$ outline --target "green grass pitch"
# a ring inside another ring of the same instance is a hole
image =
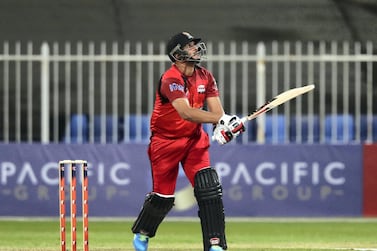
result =
[[[303,251],[316,250],[320,251],[333,250],[368,250],[377,251],[377,218],[359,218],[315,219],[292,218],[288,219],[274,218],[265,219],[261,218],[228,219],[226,228],[229,251],[244,251],[248,250],[261,251]],[[1,218],[0,223],[0,251],[53,251],[60,250],[59,243],[59,219],[13,219]],[[150,251],[192,251],[202,251],[200,224],[198,220],[181,220],[168,218],[161,225],[155,238],[150,239]],[[119,218],[102,220],[98,219],[89,219],[89,246],[91,251],[107,250],[120,251],[129,251],[133,250],[131,242],[132,234],[130,230],[132,223],[130,219]],[[78,250],[82,250],[81,226],[77,231],[78,241]],[[71,236],[67,230],[68,241]]]

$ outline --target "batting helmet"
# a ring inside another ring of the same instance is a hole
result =
[[[201,38],[194,38],[190,33],[186,32],[181,32],[171,37],[167,44],[166,50],[169,57],[172,62],[181,61],[185,61],[200,62],[201,58],[205,54],[206,50],[205,43],[201,42]],[[200,56],[197,60],[189,56],[187,52],[183,49],[183,48],[189,43],[193,41],[198,47],[198,51],[197,53],[201,55]]]

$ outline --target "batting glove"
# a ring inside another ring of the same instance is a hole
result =
[[[231,141],[233,139],[233,135],[232,133],[227,126],[220,124],[216,124],[218,125],[214,125],[214,129],[213,133],[212,140],[216,140],[218,143],[222,145],[227,143]]]
[[[233,136],[237,136],[241,133],[245,131],[245,127],[244,124],[240,118],[236,115],[230,115],[224,114],[220,119],[218,123],[218,124],[223,125],[224,125],[230,130],[233,135]]]

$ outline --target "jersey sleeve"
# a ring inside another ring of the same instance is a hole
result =
[[[160,90],[161,94],[168,99],[170,103],[176,99],[186,97],[186,94],[185,85],[183,81],[176,78],[163,78],[161,81],[161,85]]]
[[[219,96],[219,93],[216,80],[210,72],[208,72],[208,77],[209,81],[208,82],[207,93],[207,97],[215,97]]]

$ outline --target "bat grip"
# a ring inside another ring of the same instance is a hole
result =
[[[248,117],[246,116],[244,118],[243,116],[240,120],[242,121],[242,123],[246,124],[244,123],[248,121]]]

